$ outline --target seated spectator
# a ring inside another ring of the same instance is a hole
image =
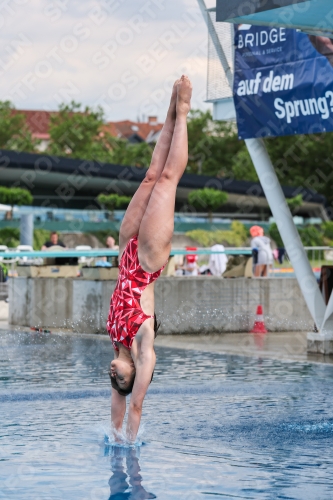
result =
[[[101,265],[101,261],[105,261],[109,263],[111,266],[118,267],[118,256],[110,256],[106,257],[102,257],[98,260]],[[119,246],[115,244],[115,240],[110,234],[106,239],[106,248],[110,249],[111,250],[119,250]]]
[[[183,264],[181,265],[177,265],[176,268],[176,275],[194,276],[198,276],[199,272],[199,267],[196,260],[198,256],[189,255],[185,255]]]
[[[115,245],[115,240],[110,234],[106,239],[106,247],[110,249],[111,250],[115,250],[119,249],[119,246],[117,245]]]
[[[208,265],[202,265],[199,269],[201,275],[205,275],[222,276],[226,270],[228,261],[228,256],[224,253],[220,253],[225,251],[224,245],[216,244],[211,247],[211,251],[215,251],[219,253],[214,253],[210,254],[209,261]]]
[[[176,275],[179,275],[181,271],[181,273],[186,276],[197,276],[199,273],[199,267],[197,263],[198,257],[198,256],[192,253],[190,254],[184,255],[183,265],[179,266],[178,264],[177,268]],[[195,247],[190,247],[188,246],[184,248],[188,251],[195,251],[198,249]]]
[[[60,246],[64,248],[66,248],[65,244],[60,240],[59,240],[57,232],[53,231],[50,235],[50,240],[44,243],[44,244],[41,249],[42,250],[46,250],[51,247],[54,246]]]
[[[185,255],[184,262],[184,266],[185,276],[197,276],[199,273],[199,267],[197,263],[198,259],[198,255],[192,254],[188,254],[190,255]],[[198,249],[196,247],[192,247],[186,246],[186,250],[189,251],[194,251]]]
[[[227,266],[228,258],[225,253],[215,253],[217,254],[212,253],[210,256],[209,261],[209,269],[212,275],[217,276],[222,276],[222,275],[225,271]],[[225,247],[222,245],[218,244],[211,246],[211,251],[221,252],[225,252]]]
[[[184,268],[185,272],[185,276],[198,276],[199,272],[199,267],[196,261],[192,262],[189,262],[185,263]]]

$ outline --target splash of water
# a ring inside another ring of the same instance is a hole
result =
[[[110,449],[114,448],[133,449],[140,448],[144,443],[142,437],[144,430],[144,426],[140,426],[138,434],[135,441],[129,441],[124,430],[118,431],[113,428],[108,432],[104,431],[104,437],[103,442],[105,449],[110,448]]]
[[[330,433],[330,435],[333,431],[333,422],[331,421],[323,421],[321,422],[313,422],[289,424],[285,424],[285,428],[289,430],[302,432],[309,433]]]

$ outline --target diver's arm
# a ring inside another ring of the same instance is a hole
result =
[[[142,412],[143,401],[149,386],[156,361],[156,356],[153,347],[142,352],[141,352],[136,365],[136,375],[133,389],[130,402],[126,432],[127,438],[130,442],[135,442],[136,437],[139,429]]]
[[[111,419],[112,427],[117,433],[121,432],[124,418],[126,410],[126,397],[119,394],[118,391],[112,388],[111,412]]]

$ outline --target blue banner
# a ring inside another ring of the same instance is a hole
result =
[[[252,26],[243,24],[235,27],[235,55],[234,100],[237,118],[239,139],[300,134],[309,134],[329,131],[333,131],[333,42],[329,38],[310,36],[292,29]]]

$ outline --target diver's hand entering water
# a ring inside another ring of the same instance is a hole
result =
[[[141,353],[136,365],[136,376],[130,401],[127,425],[126,434],[128,441],[134,444],[136,439],[140,424],[144,399],[151,381],[152,375],[156,361],[156,356],[153,349],[148,350],[148,349]]]
[[[132,404],[132,400],[129,407],[129,411],[126,432],[126,437],[129,443],[133,445],[135,443],[140,424],[142,412],[142,405]]]

